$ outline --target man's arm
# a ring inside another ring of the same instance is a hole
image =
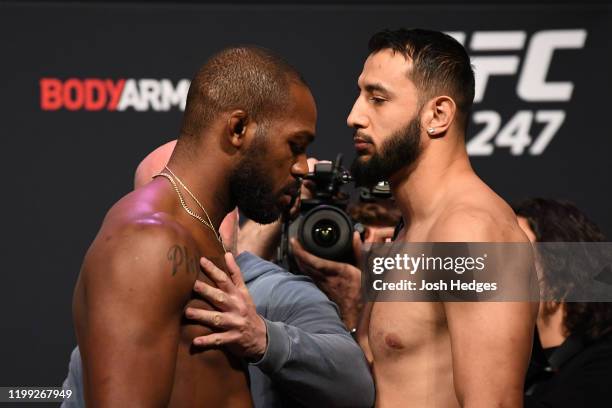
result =
[[[531,348],[528,342],[532,335],[533,329],[531,322],[532,307],[528,302],[446,302],[444,306],[448,322],[453,353],[453,370],[455,387],[458,399],[463,407],[522,407],[524,377]]]
[[[324,259],[307,252],[295,237],[291,242],[293,253],[300,272],[312,278],[314,282],[339,308],[341,317],[346,327],[350,330],[358,327],[364,303],[361,291],[361,270],[351,264]],[[360,255],[361,249],[361,241],[357,231],[352,239],[356,257]]]
[[[312,406],[345,407],[371,407],[374,402],[374,386],[367,362],[359,346],[347,332],[340,320],[336,306],[325,297],[307,277],[296,277],[296,280],[283,282],[275,288],[275,301],[269,308],[266,321],[268,332],[268,348],[263,358],[256,365],[273,379],[274,383],[287,390],[296,401]]]
[[[256,269],[263,275],[250,285],[265,326],[263,336],[267,335],[267,345],[260,359],[252,364],[270,377],[276,389],[283,390],[284,394],[303,406],[348,407],[371,407],[374,402],[374,385],[361,349],[347,332],[340,319],[335,305],[305,276],[297,276],[281,270],[274,273],[264,273],[263,268],[281,269],[276,265],[259,259],[251,254],[244,253],[237,257],[242,269]],[[248,340],[256,331],[243,324],[242,335],[232,334],[235,329],[219,334],[201,337],[194,340],[194,344],[209,344],[219,338],[234,339],[223,343],[231,351],[242,356],[248,348],[244,345],[258,343]],[[244,320],[261,321],[261,317],[240,319],[227,313],[221,313],[218,320],[226,329],[233,325],[229,322]],[[210,313],[191,310],[191,318],[214,327],[214,318]],[[203,292],[204,284],[194,289],[206,298],[210,298],[210,288]],[[228,298],[232,297],[233,290],[227,290]],[[220,289],[224,286],[215,282]],[[245,311],[244,316],[251,314]],[[241,307],[246,310],[251,308]]]
[[[178,227],[170,228],[157,220],[156,223],[139,222],[110,233],[102,230],[87,254],[75,293],[74,314],[78,342],[82,353],[84,368],[85,397],[89,407],[117,407],[121,406],[140,407],[167,406],[172,390],[182,311],[197,275],[199,254],[192,250],[178,232]]]
[[[370,347],[369,340],[369,332],[370,318],[374,302],[369,302],[364,305],[357,328],[357,340],[359,344],[363,351],[367,361],[370,367],[372,367],[373,361],[373,356],[372,351]]]
[[[361,282],[361,270],[352,264],[337,262],[321,258],[309,253],[294,238],[292,242],[293,252],[301,272],[311,277],[315,283],[339,308],[341,317],[346,327],[350,330],[356,330],[355,338],[361,347],[369,364],[373,362],[368,336],[369,319],[373,303],[367,303],[362,299]],[[360,256],[361,248],[361,242],[358,232],[352,239],[356,257]]]
[[[444,306],[451,340],[454,382],[457,397],[462,407],[501,407],[522,407],[524,379],[532,346],[532,338],[537,310],[537,304],[526,302],[445,302]],[[485,215],[464,213],[460,215],[454,215],[432,231],[432,242],[499,242],[508,241],[521,242],[525,239],[520,232],[515,233],[501,232]]]

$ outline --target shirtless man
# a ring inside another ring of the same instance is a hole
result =
[[[86,404],[90,407],[251,407],[246,367],[242,359],[259,360],[266,348],[266,336],[257,336],[264,341],[232,344],[233,356],[221,349],[223,337],[183,317],[186,306],[213,309],[210,305],[196,298],[193,290],[196,279],[210,282],[198,266],[201,255],[226,271],[224,248],[218,237],[219,223],[237,205],[248,217],[263,223],[275,220],[297,190],[296,179],[308,173],[305,148],[315,135],[316,112],[313,97],[295,69],[268,51],[252,47],[225,49],[208,60],[192,81],[177,144],[163,175],[122,198],[109,211],[98,234],[86,255],[74,294],[73,309],[77,338],[83,359]],[[197,336],[215,336],[215,346],[202,348],[191,345]],[[253,330],[266,331],[264,321],[256,316]],[[252,303],[243,309],[248,318],[257,314]]]
[[[474,173],[466,151],[465,134],[474,93],[474,78],[468,55],[459,43],[443,33],[424,30],[398,30],[378,32],[370,40],[368,57],[358,81],[359,95],[348,117],[347,124],[355,129],[354,142],[358,155],[353,166],[353,174],[362,184],[388,179],[406,225],[397,239],[409,242],[528,242],[511,208]],[[368,305],[359,329],[360,342],[372,364],[377,389],[376,406],[381,407],[522,407],[523,380],[530,354],[536,307],[531,303],[423,302],[379,302]]]

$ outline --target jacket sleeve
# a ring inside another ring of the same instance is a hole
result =
[[[70,358],[68,374],[62,385],[63,390],[71,390],[71,397],[64,400],[61,405],[61,408],[85,408],[85,405],[83,391],[82,368],[82,364],[79,347],[76,347],[72,352]]]
[[[299,404],[306,406],[344,407],[370,407],[374,405],[374,386],[367,362],[361,349],[346,330],[339,316],[337,306],[328,299],[314,284],[308,277],[286,274],[291,277],[278,282],[273,289],[265,312],[268,337],[268,346],[263,358],[253,364],[270,377],[276,387],[283,389]]]

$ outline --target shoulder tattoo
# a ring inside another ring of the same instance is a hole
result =
[[[194,273],[195,275],[199,270],[199,256],[196,254],[191,254],[186,246],[182,246],[177,244],[170,247],[167,253],[167,259],[170,264],[172,277],[182,270],[188,274]]]

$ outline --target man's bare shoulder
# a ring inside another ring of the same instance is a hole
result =
[[[81,274],[87,284],[118,290],[129,287],[138,290],[149,290],[161,285],[167,290],[188,294],[198,274],[200,253],[195,242],[189,232],[168,213],[151,211],[147,204],[138,208],[133,203],[120,201],[109,211],[99,232],[87,253],[82,267]]]
[[[478,180],[467,184],[465,188],[455,194],[451,194],[445,205],[440,212],[430,231],[430,240],[436,242],[529,242],[519,226],[514,213],[509,205],[485,184]]]

